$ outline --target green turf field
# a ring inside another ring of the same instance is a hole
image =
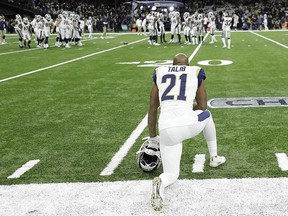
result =
[[[150,173],[143,173],[136,163],[135,155],[148,132],[146,127],[112,175],[101,176],[100,174],[146,115],[148,107],[152,73],[157,66],[171,60],[175,54],[182,52],[191,57],[197,46],[172,44],[149,46],[145,36],[129,34],[110,34],[108,39],[101,40],[97,34],[93,40],[82,41],[86,45],[81,47],[73,46],[69,49],[53,47],[56,37],[50,37],[50,49],[36,49],[33,41],[31,49],[19,49],[17,42],[17,37],[8,35],[6,39],[8,44],[0,46],[0,184],[44,183],[61,182],[88,182],[151,179],[161,173],[162,168]],[[210,168],[207,162],[202,173],[191,173],[195,154],[206,154],[208,160],[208,151],[202,135],[194,139],[186,141],[183,150],[180,179],[236,178],[257,177],[288,177],[288,172],[279,168],[275,153],[288,153],[287,129],[288,125],[288,106],[277,107],[210,108],[216,125],[219,154],[227,157],[227,163],[216,169]],[[217,44],[209,44],[210,39],[209,35],[191,61],[191,65],[198,65],[199,61],[210,60],[211,65],[202,66],[207,74],[206,86],[209,98],[288,97],[288,75],[287,71],[288,41],[288,31],[277,31],[273,32],[232,32],[231,39],[232,49],[222,49],[220,33],[216,33]],[[28,161],[37,159],[41,161],[18,179],[7,179],[11,174]],[[219,60],[230,60],[232,64],[221,66]],[[129,45],[122,45],[126,41]]]

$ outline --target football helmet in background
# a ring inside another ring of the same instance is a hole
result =
[[[142,170],[146,172],[149,172],[154,170],[158,168],[161,164],[160,148],[159,143],[159,138],[158,136],[154,138],[151,138],[149,137],[142,139],[145,140],[143,144],[141,145],[140,149],[136,152],[137,163]]]
[[[28,24],[29,21],[27,17],[24,17],[23,19],[23,23],[26,24]]]
[[[51,19],[51,15],[49,14],[45,14],[45,16],[46,20],[50,21]]]

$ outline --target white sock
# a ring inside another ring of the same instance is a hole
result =
[[[210,155],[210,157],[218,156],[217,155],[217,144],[216,140],[214,141],[207,141],[208,150]]]
[[[222,38],[223,46],[226,47],[226,45],[225,38]]]
[[[212,116],[211,114],[210,119],[207,123],[203,131],[203,132],[207,145],[210,156],[211,157],[217,156],[217,142],[216,131],[215,124],[213,120]]]

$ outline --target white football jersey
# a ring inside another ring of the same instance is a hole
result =
[[[89,20],[89,18],[86,22],[86,26],[92,26],[92,20]]]
[[[147,19],[148,25],[147,26],[150,32],[151,31],[155,30],[155,23],[156,19],[153,15],[149,15]]]
[[[52,19],[50,20],[45,19],[47,18],[43,18],[44,25],[44,29],[50,31],[52,23],[53,23],[53,20]]]
[[[212,15],[209,17],[209,25],[208,26],[212,28],[216,28],[215,17],[216,16]]]
[[[232,22],[232,17],[224,17],[223,24],[222,23],[222,28],[223,30],[227,30],[230,29]]]
[[[59,27],[61,29],[66,29],[68,25],[68,23],[67,18],[66,18],[62,15],[60,13]]]
[[[187,27],[191,27],[191,17],[189,16],[185,18],[183,18],[184,20],[184,26]]]
[[[23,26],[22,31],[23,34],[29,34],[30,32],[30,23],[28,22],[29,23],[24,23],[23,21],[22,26]]]
[[[22,19],[17,19],[15,20],[15,24],[14,28],[17,30],[21,31],[20,27],[22,24]]]
[[[43,29],[44,26],[44,22],[41,20],[42,21],[38,21],[36,24],[36,28],[39,29]]]
[[[147,23],[147,19],[145,17],[142,22],[142,28],[144,25],[145,27]]]
[[[142,20],[141,19],[137,19],[136,22],[136,26],[138,27],[142,26]]]
[[[171,26],[176,26],[177,24],[177,17],[173,15],[174,16],[171,16],[170,20],[171,22]]]
[[[239,17],[235,14],[233,17],[233,20],[234,26],[238,26],[237,25],[239,21]]]
[[[189,125],[194,123],[198,121],[197,115],[193,109],[193,105],[198,87],[206,77],[205,73],[203,69],[197,66],[187,66],[173,65],[171,66],[166,66],[160,67],[156,69],[153,75],[153,79],[158,87],[159,91],[159,99],[161,110],[159,118],[159,130],[165,129],[165,128],[178,126]]]

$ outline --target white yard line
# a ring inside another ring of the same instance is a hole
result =
[[[189,62],[191,62],[194,57],[197,53],[201,47],[202,45],[202,43],[199,43],[199,44],[195,50],[194,51],[189,58]],[[209,34],[210,33],[207,33],[204,38],[204,42],[205,41],[207,37]]]
[[[113,174],[115,169],[119,166],[123,159],[127,154],[131,147],[133,146],[137,139],[141,134],[147,126],[147,115],[149,114],[146,114],[146,115],[141,121],[134,131],[133,131],[129,137],[119,150],[113,157],[109,163],[100,174],[102,176],[106,176],[111,175]],[[189,62],[190,62],[199,50],[202,44],[200,43],[189,58]],[[208,34],[208,33],[207,33],[204,38],[204,42]]]
[[[10,179],[18,178],[22,175],[34,167],[36,164],[40,162],[40,160],[38,159],[36,160],[31,160],[26,163],[23,165],[18,169],[11,175],[6,178]]]
[[[278,45],[283,47],[287,49],[288,47],[288,46],[287,46],[276,41],[261,35],[253,31],[248,31],[251,33],[258,36],[263,38]]]
[[[36,73],[42,71],[57,67],[70,63],[81,60],[87,58],[104,53],[118,49],[137,43],[142,42],[140,41],[148,40],[146,39],[147,38],[132,42],[126,45],[122,45],[105,50],[94,53],[77,58],[63,62],[46,67],[35,70],[25,73],[21,74],[11,77],[10,77],[0,80],[0,83],[10,80],[15,79],[20,77],[25,76]]]
[[[206,160],[205,158],[205,154],[196,154],[194,158],[194,162],[192,168],[192,173],[204,172],[204,168],[205,160]]]
[[[288,158],[286,154],[284,153],[277,153],[274,155],[276,155],[278,163],[279,168],[283,171],[288,171]]]
[[[121,147],[119,150],[113,157],[109,163],[105,168],[100,174],[101,176],[105,176],[113,174],[115,169],[117,168],[123,159],[127,154],[130,149],[136,141],[146,127],[147,125],[147,120],[148,116],[146,113],[146,115],[139,124],[136,128],[130,135],[129,137]]]

